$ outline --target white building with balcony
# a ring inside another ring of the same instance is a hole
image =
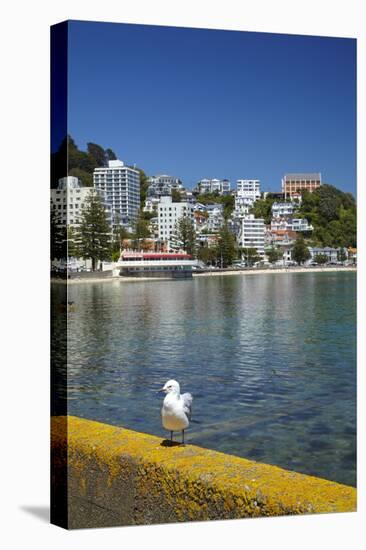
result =
[[[291,218],[283,217],[285,218],[275,217],[277,218],[272,218],[271,223],[271,231],[277,231],[279,230],[300,232],[313,231],[313,227],[306,218]]]
[[[90,192],[95,192],[94,187],[82,187],[77,177],[67,176],[59,180],[57,189],[51,189],[51,208],[59,225],[77,227],[79,226],[83,209]]]
[[[179,191],[183,190],[183,185],[181,180],[177,177],[163,174],[149,177],[147,181],[149,186],[147,192],[148,197],[158,197],[164,196],[171,195],[173,189]]]
[[[198,182],[196,186],[196,190],[201,194],[218,192],[221,195],[228,194],[230,191],[231,185],[229,180],[225,179],[217,179],[203,179]]]
[[[194,221],[194,205],[189,202],[173,202],[171,196],[161,196],[158,208],[158,240],[167,242],[169,250],[171,249],[175,240],[174,236],[176,232],[176,225],[179,220],[186,217]]]
[[[238,240],[239,246],[243,248],[255,248],[260,256],[264,257],[265,231],[264,218],[257,218],[252,214],[241,217],[240,222]]]
[[[274,202],[272,205],[271,212],[272,210],[272,216],[276,218],[279,217],[288,216],[292,216],[294,212],[295,208],[294,204],[290,202]]]
[[[94,170],[93,177],[94,186],[97,191],[104,194],[106,202],[110,210],[113,219],[119,218],[121,224],[127,227],[132,227],[137,218],[140,207],[140,176],[139,171],[126,165],[121,160],[110,160],[107,167],[99,167]]]

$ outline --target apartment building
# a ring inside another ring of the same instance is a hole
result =
[[[77,177],[67,176],[58,180],[58,187],[55,189],[51,189],[51,208],[56,217],[58,225],[79,227],[83,207],[85,206],[86,200],[90,193],[95,191],[94,187],[82,187]]]
[[[119,218],[121,224],[127,227],[132,227],[137,218],[140,207],[140,176],[139,171],[126,165],[121,160],[110,160],[107,167],[99,167],[94,170],[93,177],[93,183],[96,190],[104,195],[113,219]]]
[[[173,202],[171,196],[162,196],[158,206],[158,237],[160,241],[166,241],[168,244],[168,249],[171,249],[175,241],[176,224],[182,217],[187,217],[194,221],[194,205],[189,202]]]
[[[225,179],[201,179],[196,186],[196,190],[200,193],[204,194],[205,193],[212,193],[217,192],[221,195],[228,194],[230,191],[231,185],[229,180]]]
[[[158,197],[164,196],[171,195],[173,189],[178,191],[183,190],[183,185],[181,180],[177,177],[163,174],[149,177],[147,181],[148,181],[148,189],[147,193],[148,197]]]
[[[322,184],[321,177],[321,173],[293,173],[291,174],[286,174],[282,179],[282,191],[285,199],[295,194],[300,191],[306,190],[312,192],[316,189]]]
[[[240,220],[239,234],[238,237],[239,246],[243,248],[255,248],[260,256],[264,257],[265,230],[264,219],[260,218],[256,218],[253,214],[243,216]]]

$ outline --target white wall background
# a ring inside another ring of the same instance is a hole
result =
[[[343,549],[360,547],[362,518],[365,512],[364,481],[365,447],[363,434],[365,425],[365,384],[364,365],[359,359],[359,438],[361,442],[359,451],[360,513],[353,514],[249,520],[67,532],[50,525],[36,514],[26,511],[24,507],[46,509],[49,496],[48,461],[49,359],[48,213],[49,203],[49,25],[68,18],[291,33],[357,37],[359,52],[359,172],[360,244],[365,242],[365,105],[366,97],[365,74],[365,35],[361,1],[317,0],[295,1],[197,0],[174,1],[154,0],[97,1],[67,0],[56,2],[12,0],[2,4],[1,31],[1,139],[1,185],[8,188],[1,210],[2,266],[18,264],[19,270],[2,270],[2,311],[1,398],[1,456],[3,480],[1,484],[1,532],[4,548],[77,548],[122,547],[128,549],[141,543],[150,548],[160,548],[169,542],[177,549],[235,546],[242,548],[316,549],[321,548]],[[359,327],[365,327],[365,291],[359,286]],[[359,338],[359,353],[364,362],[366,357],[364,338]],[[20,163],[22,179],[15,179],[11,172]],[[364,275],[364,255],[361,247],[359,258]],[[9,190],[15,188],[14,200]]]

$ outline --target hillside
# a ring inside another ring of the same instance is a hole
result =
[[[306,192],[302,192],[302,203],[299,212],[299,217],[306,217],[315,228],[310,238],[312,244],[323,246],[338,247],[356,247],[357,243],[357,230],[356,226],[357,218],[357,208],[355,200],[351,193],[346,193],[329,184],[324,184],[312,193]]]

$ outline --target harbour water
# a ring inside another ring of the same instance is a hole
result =
[[[169,378],[180,381],[182,391],[193,393],[193,421],[186,435],[186,442],[356,486],[356,273],[327,272],[204,277],[181,281],[113,282],[76,284],[68,288],[68,300],[75,302],[68,312],[67,413],[165,437],[160,420],[161,395],[157,391]],[[53,287],[53,304],[61,300],[60,284]],[[56,331],[55,342],[63,336]]]

